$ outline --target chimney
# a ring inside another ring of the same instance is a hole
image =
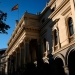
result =
[[[18,20],[16,20],[16,27],[18,23]]]

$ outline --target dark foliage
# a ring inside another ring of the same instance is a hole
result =
[[[5,22],[7,18],[7,13],[4,13],[4,12],[0,10],[0,33],[4,33],[7,34],[8,33],[7,30],[11,27],[5,23]]]

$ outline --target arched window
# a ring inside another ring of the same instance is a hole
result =
[[[56,30],[54,30],[54,40],[56,46],[58,43],[58,34]]]
[[[72,36],[74,33],[73,26],[73,22],[71,16],[68,21],[69,29],[70,36]]]

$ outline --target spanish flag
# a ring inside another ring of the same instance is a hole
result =
[[[18,4],[14,6],[11,10],[12,11],[19,9],[18,8]]]

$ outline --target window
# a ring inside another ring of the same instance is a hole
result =
[[[54,6],[51,10],[53,13],[55,9],[55,8]]]
[[[54,30],[54,40],[56,46],[58,43],[58,34],[56,30]]]
[[[73,22],[71,16],[68,21],[69,29],[70,36],[72,36],[74,33],[73,26]]]

